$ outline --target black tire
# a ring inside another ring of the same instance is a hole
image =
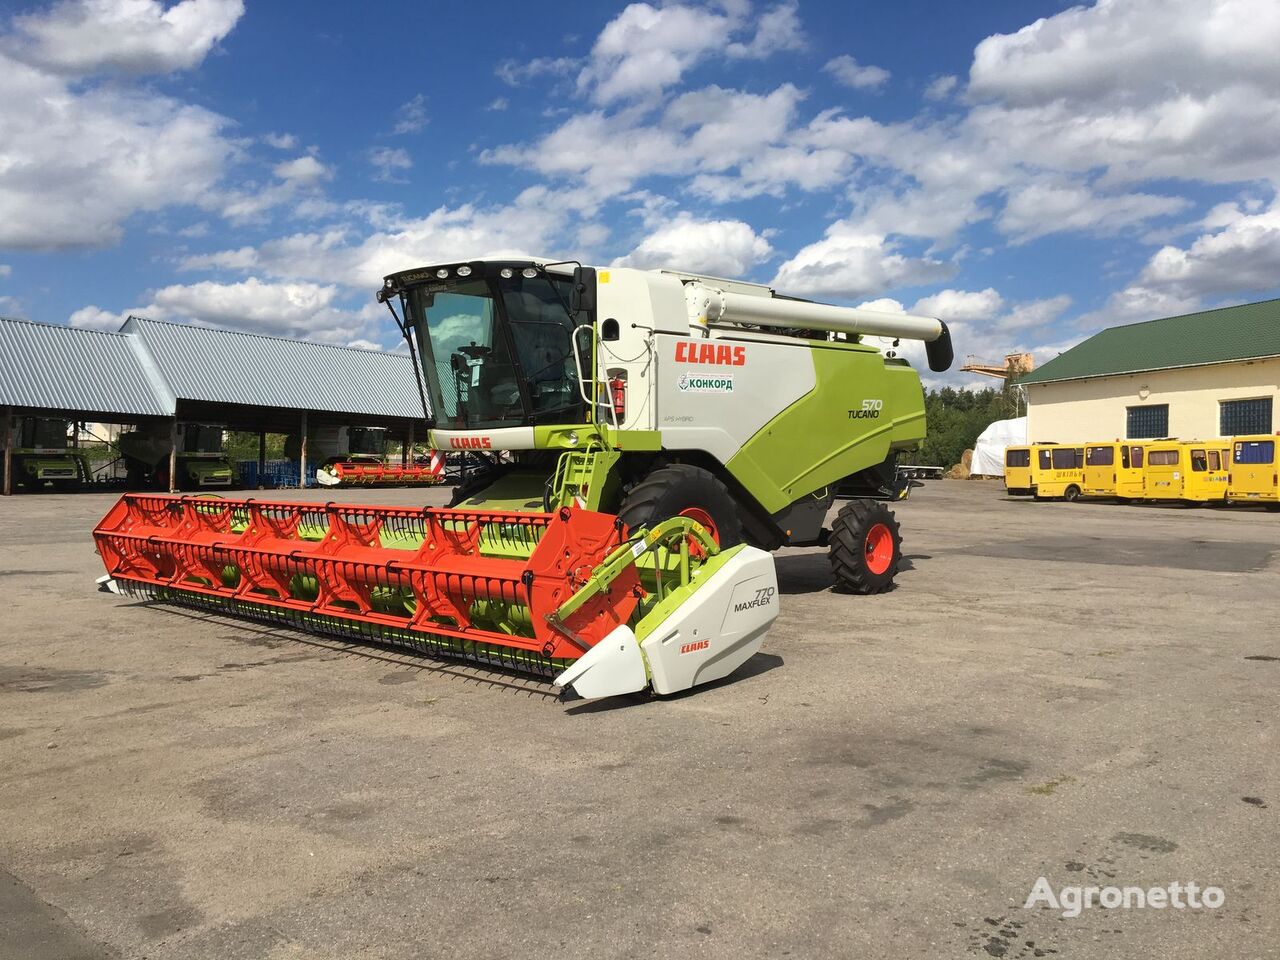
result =
[[[1077,486],[1073,484],[1068,486],[1064,492],[1064,500],[1068,502],[1078,502],[1081,498],[1081,489]]]
[[[882,502],[862,499],[850,501],[841,509],[832,525],[829,554],[838,592],[859,594],[875,594],[890,589],[902,560],[900,528],[892,511]],[[891,552],[886,561],[882,552],[886,533],[891,545]]]
[[[629,531],[654,524],[689,511],[703,511],[710,519],[714,528],[711,532],[722,548],[743,542],[742,528],[738,505],[725,485],[709,471],[690,464],[669,464],[654,469],[624,496],[619,515]]]

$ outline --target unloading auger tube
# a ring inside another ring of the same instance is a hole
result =
[[[685,284],[685,297],[692,325],[734,324],[778,328],[800,328],[855,335],[864,335],[919,340],[925,343],[930,369],[940,372],[949,369],[954,358],[949,329],[941,319],[851,307],[843,307],[777,297],[762,297],[731,292],[699,282]]]
[[[652,689],[661,695],[725,677],[755,653],[777,614],[777,584],[772,556],[747,544],[720,550],[699,524],[678,516],[632,535],[615,516],[579,509],[533,512],[361,506],[129,494],[120,499],[93,532],[107,572],[99,582],[105,589],[347,638],[406,647],[417,651],[552,678],[565,690],[590,699]]]

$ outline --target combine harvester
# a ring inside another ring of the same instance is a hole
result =
[[[434,449],[481,453],[487,466],[458,487],[448,508],[367,507],[136,495],[123,498],[94,531],[108,588],[357,639],[397,645],[553,678],[565,693],[598,698],[652,689],[662,695],[727,676],[755,653],[778,611],[777,580],[770,551],[785,545],[828,545],[838,587],[872,594],[890,586],[901,558],[899,527],[886,503],[906,495],[907,482],[895,476],[896,457],[926,436],[920,377],[906,361],[860,341],[864,335],[922,340],[933,370],[946,370],[953,359],[949,333],[940,320],[817,304],[776,295],[769,287],[680,273],[523,261],[470,261],[392,274],[379,293],[410,342]],[[828,529],[824,521],[838,494],[850,498]]]

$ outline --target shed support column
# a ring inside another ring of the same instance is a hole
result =
[[[407,439],[402,448],[402,467],[409,465],[411,459],[415,438],[415,432],[414,425],[411,421],[407,431]]]
[[[306,471],[307,473],[308,423],[308,415],[307,411],[303,411],[301,415],[301,432],[299,466],[299,488],[305,488],[307,484]]]
[[[257,471],[258,483],[258,489],[264,489],[265,477],[266,446],[265,431],[259,431],[258,456],[258,467]]]
[[[168,493],[174,493],[178,492],[177,461],[178,433],[178,421],[176,417],[171,420],[170,429],[170,445],[168,463]]]
[[[12,492],[12,479],[13,421],[12,410],[11,406],[5,406],[2,427],[4,434],[3,463],[4,474],[3,483],[3,496],[10,496]]]

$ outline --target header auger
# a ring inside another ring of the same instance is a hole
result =
[[[321,632],[392,644],[546,676],[588,698],[652,689],[666,694],[726,676],[753,655],[778,612],[777,582],[770,551],[782,545],[829,545],[838,587],[871,594],[890,587],[901,558],[899,527],[886,503],[907,495],[895,459],[926,434],[920,378],[907,362],[862,340],[866,336],[920,339],[935,371],[951,364],[950,334],[940,320],[816,304],[779,296],[768,287],[668,271],[613,270],[538,261],[480,260],[407,271],[388,277],[377,298],[391,307],[417,365],[432,449],[463,451],[480,462],[444,509],[127,496],[94,531],[111,588]],[[826,518],[838,499],[849,500],[828,528]]]

